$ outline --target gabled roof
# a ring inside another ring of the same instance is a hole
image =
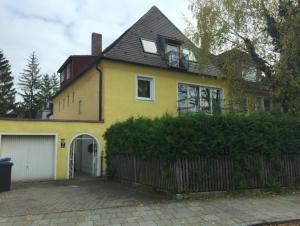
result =
[[[104,50],[102,56],[108,59],[118,60],[128,62],[163,68],[169,69],[169,67],[166,60],[160,55],[145,53],[142,46],[141,39],[151,40],[156,42],[159,49],[159,42],[158,44],[159,37],[163,37],[181,42],[183,46],[190,48],[192,44],[195,50],[196,48],[192,43],[160,10],[154,5],[146,14],[139,19],[136,23],[123,33],[120,37]],[[200,72],[198,70],[198,64],[191,64],[188,71],[194,73],[199,73],[207,75],[217,76],[220,71],[213,65],[209,65],[206,69]]]
[[[68,84],[61,90],[56,93],[52,98],[56,97],[58,95],[66,88],[82,76],[91,68],[103,59],[107,59],[148,66],[161,68],[169,70],[179,70],[169,67],[166,60],[160,55],[149,54],[144,52],[141,41],[141,38],[152,40],[157,42],[159,37],[163,37],[178,41],[182,43],[182,45],[188,48],[197,49],[197,48],[174,24],[155,6],[154,6],[128,29],[123,34],[104,50],[100,56],[94,57],[93,62],[82,69],[80,73],[78,73],[77,77]],[[199,71],[197,63],[192,63],[187,72],[197,74],[211,76],[217,76],[221,74],[221,71],[213,64],[207,66],[205,70]],[[77,56],[70,56],[61,67],[59,71],[71,60],[71,58]],[[80,57],[87,57],[86,54]],[[193,54],[197,55],[196,50]]]

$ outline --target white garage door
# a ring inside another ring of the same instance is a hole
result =
[[[12,181],[22,181],[45,180],[49,180],[54,179],[54,169],[55,147],[55,140],[54,136],[34,135],[30,136],[16,135],[2,135],[1,142],[1,152],[2,156],[7,156],[12,158],[13,165],[12,170]]]

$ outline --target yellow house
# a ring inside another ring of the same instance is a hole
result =
[[[18,153],[20,146],[26,147],[25,142],[29,147],[41,145],[55,151],[53,162],[47,167],[52,169],[50,177],[45,170],[45,175],[37,175],[27,179],[51,179],[53,174],[55,179],[63,179],[72,178],[83,173],[98,176],[104,174],[105,145],[102,136],[106,129],[114,123],[128,118],[132,116],[143,116],[152,117],[161,116],[166,113],[175,115],[190,112],[202,111],[210,115],[216,111],[225,112],[230,104],[230,98],[227,79],[216,66],[210,65],[203,71],[199,71],[196,53],[191,47],[191,43],[173,23],[156,7],[153,7],[115,41],[102,52],[102,35],[92,33],[92,42],[91,55],[70,56],[60,68],[61,86],[60,90],[53,98],[53,114],[51,120],[46,122],[28,121],[12,121],[4,120],[0,121],[0,138],[2,135],[2,142],[0,150],[1,155],[12,155],[17,159],[22,159]],[[249,89],[248,107],[253,110],[263,108],[269,94],[267,90]],[[16,171],[15,178],[23,179]],[[52,136],[51,141],[44,136]],[[38,138],[31,136],[39,134]],[[254,103],[258,99],[258,104]]]

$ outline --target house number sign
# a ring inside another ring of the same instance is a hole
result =
[[[61,148],[65,148],[65,139],[61,139]]]

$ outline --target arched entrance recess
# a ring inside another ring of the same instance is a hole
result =
[[[88,134],[78,134],[72,141],[70,145],[69,154],[69,179],[73,179],[77,176],[83,175],[96,176],[100,176],[100,157],[101,155],[99,142],[98,142],[97,138],[92,135]]]

